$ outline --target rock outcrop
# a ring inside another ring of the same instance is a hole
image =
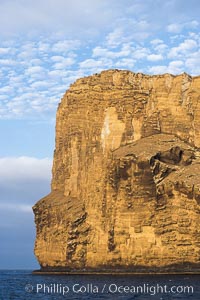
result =
[[[179,271],[200,269],[200,108],[200,77],[192,77],[186,74],[175,76],[169,74],[154,76],[133,73],[129,71],[110,70],[77,80],[64,95],[57,111],[56,134],[56,147],[54,155],[52,187],[52,192],[41,200],[33,207],[37,232],[35,247],[35,254],[43,270],[116,272],[157,270],[155,271]]]

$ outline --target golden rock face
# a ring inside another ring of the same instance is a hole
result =
[[[35,247],[35,255],[43,269],[67,270],[124,271],[130,271],[151,269],[162,270],[181,270],[200,267],[200,111],[200,77],[192,77],[186,74],[175,76],[169,74],[154,76],[133,73],[129,71],[109,70],[76,81],[65,94],[58,108],[56,127],[56,147],[54,155],[52,187],[52,192],[41,200],[33,207],[37,232]]]

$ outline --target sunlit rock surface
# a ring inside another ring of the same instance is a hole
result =
[[[33,207],[37,232],[35,247],[35,254],[43,270],[88,271],[105,272],[148,271],[182,271],[199,269],[200,263],[200,106],[200,76],[192,77],[186,74],[175,76],[169,74],[154,76],[133,73],[129,71],[111,70],[80,79],[70,86],[62,99],[57,111],[56,134],[56,147],[54,155],[52,187],[52,192],[41,200]]]

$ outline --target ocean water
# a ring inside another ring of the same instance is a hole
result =
[[[20,299],[24,300],[31,299],[57,300],[62,299],[101,299],[133,299],[137,300],[156,299],[162,300],[175,299],[183,299],[200,300],[200,275],[33,275],[31,271],[27,270],[0,270],[0,300],[16,300]]]

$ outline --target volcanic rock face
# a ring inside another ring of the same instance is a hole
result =
[[[41,200],[33,207],[37,231],[35,254],[42,268],[46,269],[70,270],[121,271],[152,268],[171,270],[174,265],[181,266],[180,271],[189,266],[200,267],[200,153],[198,149],[200,145],[200,77],[191,77],[186,74],[175,76],[167,74],[160,76],[148,76],[127,71],[109,70],[92,76],[77,80],[64,95],[57,112],[56,135],[56,147],[54,155],[52,187],[52,192]]]

